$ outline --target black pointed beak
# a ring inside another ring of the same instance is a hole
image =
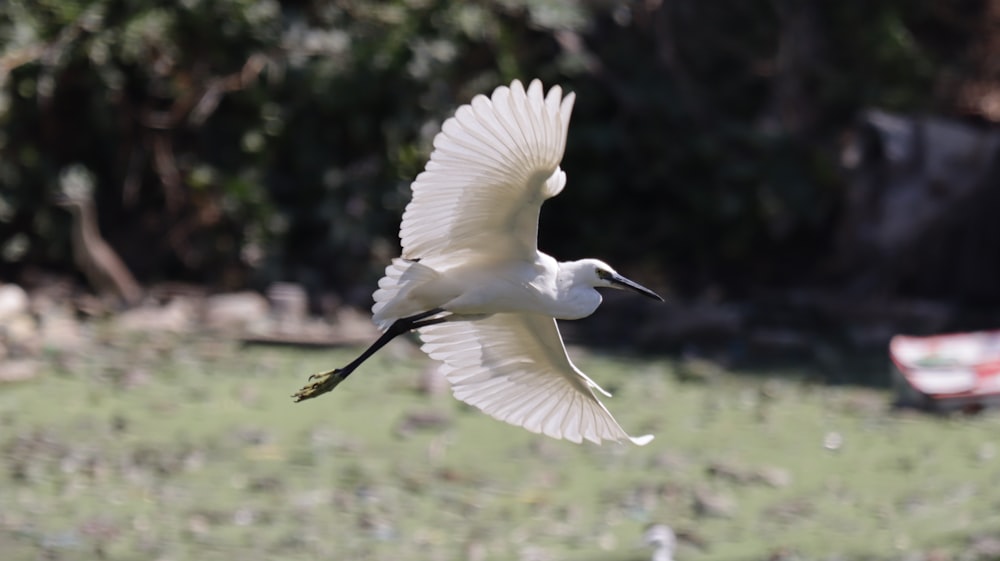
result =
[[[617,288],[626,289],[633,291],[649,298],[663,302],[663,298],[651,290],[629,279],[617,274],[613,274],[610,279],[610,283]]]

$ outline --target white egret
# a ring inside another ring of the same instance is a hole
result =
[[[567,180],[559,165],[565,149],[569,119],[575,97],[554,86],[545,95],[538,79],[526,90],[517,79],[509,87],[499,86],[489,98],[479,95],[444,122],[425,170],[412,183],[412,199],[404,211],[400,231],[402,255],[390,263],[374,294],[373,319],[384,334],[346,367],[311,376],[311,383],[294,395],[297,402],[330,391],[392,338],[415,329],[423,342],[421,349],[441,363],[455,397],[496,418],[534,432],[579,443],[628,440],[642,446],[653,436],[629,437],[594,393],[611,396],[571,363],[555,319],[578,319],[591,315],[603,300],[596,287],[623,288],[662,301],[656,293],[616,273],[610,266],[597,259],[560,262],[537,249],[538,216],[543,201],[561,192]]]

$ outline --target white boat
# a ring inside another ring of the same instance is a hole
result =
[[[894,385],[898,395],[900,405],[911,406],[938,411],[965,410],[974,411],[986,407],[1000,405],[1000,330],[917,337],[900,335],[893,337],[890,343],[890,356],[894,364]]]

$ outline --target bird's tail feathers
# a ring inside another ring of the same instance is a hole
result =
[[[381,331],[385,330],[397,319],[417,314],[428,310],[420,308],[420,303],[408,298],[411,290],[439,277],[439,273],[432,268],[422,264],[415,260],[396,258],[385,268],[385,275],[378,283],[379,288],[374,292],[373,320]]]

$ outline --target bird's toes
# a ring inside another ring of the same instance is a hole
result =
[[[311,382],[292,395],[295,402],[300,402],[304,400],[313,398],[333,390],[344,378],[341,368],[330,371],[311,375],[307,380]]]
[[[315,393],[314,388],[315,384],[310,384],[303,387],[291,396],[296,403],[315,397],[320,394]]]

